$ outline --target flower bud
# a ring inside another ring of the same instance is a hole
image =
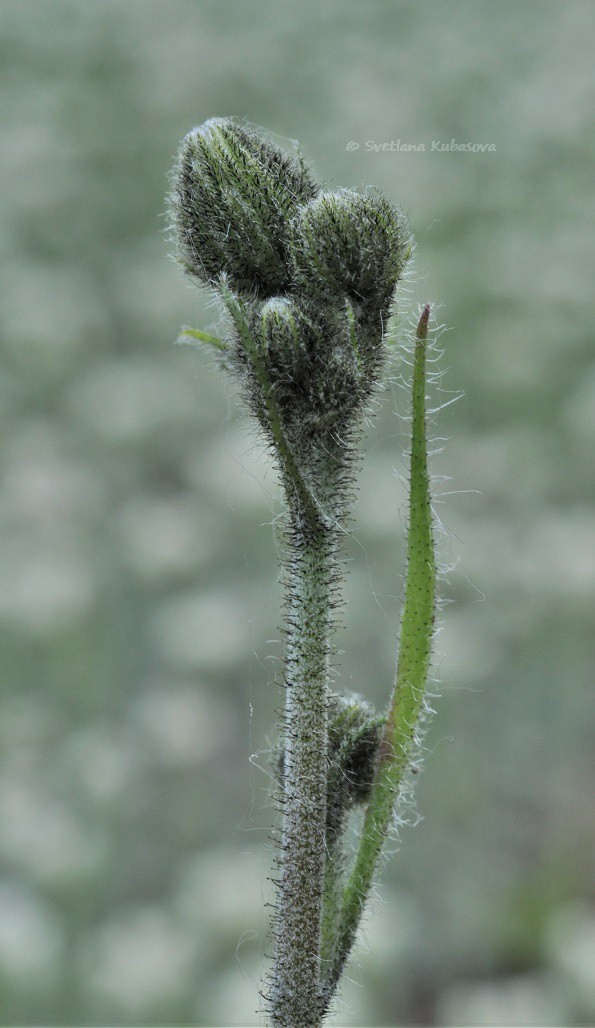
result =
[[[342,190],[321,194],[301,208],[293,223],[292,250],[296,284],[317,303],[346,297],[376,315],[383,315],[388,312],[396,283],[402,274],[411,246],[405,218],[401,211],[379,193]]]
[[[286,429],[296,445],[331,432],[341,432],[347,425],[367,392],[352,344],[347,321],[341,312],[325,308],[314,313],[298,292],[291,298],[275,297],[256,305],[251,317],[251,334],[259,337],[261,350],[269,378],[275,389],[276,400]]]
[[[272,297],[263,305],[260,313],[262,337],[264,345],[271,356],[291,361],[299,351],[300,343],[299,313],[294,303],[283,297]]]
[[[354,694],[345,697],[334,694],[329,697],[329,716],[328,747],[329,769],[327,784],[327,844],[330,850],[339,843],[345,827],[346,816],[350,810],[367,802],[369,798],[377,765],[378,752],[386,720],[385,716],[375,714],[372,706]],[[280,742],[274,749],[273,769],[278,780],[282,781],[286,747]]]
[[[343,831],[347,812],[355,806],[366,803],[370,795],[377,763],[377,756],[386,718],[374,714],[373,708],[356,695],[346,697],[335,696],[331,698],[329,715],[329,771],[327,791],[327,843],[331,847],[340,840]]]
[[[376,715],[372,707],[357,696],[352,695],[348,697],[334,697],[333,702],[334,707],[329,726],[329,755],[339,772],[338,778],[350,801],[355,804],[364,802],[368,799],[376,766],[377,753],[386,718]]]
[[[240,126],[228,118],[212,118],[188,133],[182,142],[172,177],[172,191],[170,197],[172,227],[178,249],[178,258],[189,274],[206,284],[217,285],[222,272],[226,273],[231,287],[238,292],[263,297],[281,293],[290,286],[287,248],[290,222],[300,206],[317,195],[318,188],[301,162],[249,127]]]

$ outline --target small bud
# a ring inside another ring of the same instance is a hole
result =
[[[292,248],[296,283],[317,302],[347,297],[377,315],[388,313],[395,286],[401,276],[411,249],[411,244],[404,214],[379,193],[341,190],[319,195],[301,209],[293,225]]]
[[[343,339],[337,334],[338,326],[329,318],[314,318],[297,293],[294,298],[274,297],[256,306],[251,315],[250,331],[258,339],[262,355],[284,426],[296,447],[326,431],[338,428],[351,408],[357,385],[353,361],[346,361]]]
[[[352,803],[365,802],[369,795],[375,769],[378,749],[385,720],[383,716],[375,715],[373,708],[358,697],[352,696],[348,698],[338,697],[334,698],[335,710],[329,725],[329,753],[340,772],[345,789]]]
[[[274,297],[262,304],[256,304],[251,312],[250,329],[252,336],[258,338],[262,356],[284,426],[296,446],[321,438],[327,433],[342,432],[352,420],[365,392],[352,345],[346,316],[325,307],[315,312],[298,292],[292,298]]]
[[[287,248],[290,222],[300,206],[317,195],[318,189],[303,164],[250,127],[241,126],[227,118],[212,118],[188,133],[182,142],[172,177],[170,200],[172,228],[178,246],[178,258],[189,274],[206,284],[217,285],[222,272],[226,273],[231,287],[239,292],[264,297],[284,292],[290,286]]]
[[[386,717],[375,715],[371,706],[355,695],[348,698],[333,697],[331,703],[331,714],[329,724],[329,771],[327,801],[327,836],[329,847],[338,841],[342,833],[346,814],[352,807],[366,803],[369,798],[376,768],[379,747]]]
[[[261,323],[261,330],[263,343],[272,359],[284,364],[292,364],[300,349],[300,340],[299,313],[294,303],[287,298],[279,297],[273,297],[264,304],[260,313]]]
[[[327,831],[329,847],[338,841],[343,828],[346,813],[353,807],[366,803],[369,798],[377,763],[378,752],[386,718],[375,714],[371,705],[354,695],[346,697],[334,695],[330,697],[328,744],[329,770],[327,800]],[[282,782],[285,755],[285,746],[278,742],[273,749],[273,772],[277,781]]]

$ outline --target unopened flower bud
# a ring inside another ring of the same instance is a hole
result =
[[[329,725],[329,770],[327,800],[327,843],[331,847],[338,842],[344,830],[346,813],[353,807],[366,803],[369,797],[376,768],[379,745],[386,718],[374,714],[372,707],[356,696],[342,697],[331,697]]]
[[[298,286],[316,302],[347,296],[351,300],[376,315],[384,315],[388,312],[396,283],[400,278],[411,249],[411,244],[404,214],[379,193],[341,190],[322,194],[303,206],[294,222],[292,244],[295,280]]]
[[[172,191],[170,197],[172,228],[177,244],[178,258],[189,274],[206,284],[217,285],[222,272],[226,273],[230,286],[239,292],[262,298],[281,293],[288,289],[290,274],[287,248],[290,222],[300,206],[317,195],[318,188],[301,162],[252,129],[225,118],[212,118],[188,133],[182,142],[172,177]]]
[[[291,360],[299,350],[300,340],[299,313],[294,303],[288,299],[281,297],[272,297],[263,305],[260,313],[261,323],[262,341],[270,355]]]

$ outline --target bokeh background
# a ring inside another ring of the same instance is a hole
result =
[[[396,332],[404,334],[419,302],[431,300],[444,324],[441,403],[462,391],[463,397],[436,417],[435,435],[449,439],[434,465],[441,534],[443,629],[436,646],[436,701],[414,803],[386,871],[332,1023],[344,1025],[588,1025],[595,1017],[594,811],[592,778],[595,548],[594,484],[595,370],[589,303],[592,290],[593,40],[595,8],[590,2],[416,2],[167,0],[3,0],[0,4],[0,303],[1,367],[0,623],[2,652],[0,810],[0,1022],[5,1025],[259,1025],[258,981],[266,959],[270,808],[268,763],[280,693],[278,546],[270,526],[280,511],[276,479],[259,439],[209,355],[173,343],[182,324],[212,329],[216,312],[169,259],[164,216],[168,170],[183,133],[214,113],[245,116],[301,147],[327,186],[374,183],[408,211],[417,243],[416,273],[403,292]],[[405,391],[387,390],[366,439],[338,666],[338,683],[383,705],[392,679],[403,564]],[[432,141],[495,144],[495,152],[432,151]]]

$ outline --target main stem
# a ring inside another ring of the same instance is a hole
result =
[[[328,681],[332,599],[331,592],[335,563],[335,530],[318,522],[317,526],[294,517],[291,531],[288,591],[285,728],[285,748],[283,780],[282,868],[276,920],[276,952],[271,1000],[272,1025],[276,1028],[317,1028],[321,1019],[320,978],[320,952],[325,862],[325,837],[328,761],[327,750],[328,728]]]

